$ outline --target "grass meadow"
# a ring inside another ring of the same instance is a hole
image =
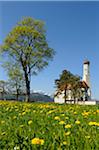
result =
[[[0,150],[99,150],[99,105],[89,106],[80,105],[60,104],[62,105],[51,103],[28,103],[16,102],[4,101],[0,101]]]

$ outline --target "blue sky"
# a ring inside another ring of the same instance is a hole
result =
[[[92,97],[99,99],[99,43],[99,2],[50,2],[28,2],[22,1],[24,2],[20,2],[16,1],[18,2],[0,2],[0,43],[1,44],[6,36],[16,24],[17,22],[21,20],[23,16],[30,16],[36,19],[39,19],[44,21],[45,22],[45,26],[47,33],[47,39],[50,47],[52,47],[56,52],[56,54],[52,62],[50,62],[48,67],[46,68],[36,76],[32,76],[31,88],[36,91],[41,90],[47,92],[45,93],[53,94],[55,90],[55,87],[54,80],[58,78],[63,69],[66,69],[70,71],[74,74],[78,74],[78,75],[82,76],[82,69],[83,61],[87,58],[91,63],[90,67],[91,81],[92,93]],[[7,80],[7,76],[3,69],[0,66],[0,79],[2,79]]]

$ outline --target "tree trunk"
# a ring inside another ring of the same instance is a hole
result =
[[[18,101],[19,96],[19,92],[17,88],[16,93],[16,100]]]
[[[26,80],[26,102],[30,102],[30,81],[28,80]]]
[[[25,71],[24,74],[25,72],[25,76],[26,88],[26,102],[30,102],[30,82],[27,71],[26,69]]]

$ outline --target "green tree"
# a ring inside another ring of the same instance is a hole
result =
[[[76,101],[77,100],[81,98],[83,93],[82,92],[82,87],[80,79],[80,77],[76,75],[74,76],[73,76],[71,84],[71,95],[73,100],[74,98],[74,104]]]
[[[16,96],[16,100],[18,100],[19,96],[25,89],[25,85],[23,73],[20,69],[19,65],[17,64],[12,64],[9,62],[10,63],[6,62],[8,63],[4,64],[5,70],[7,71],[9,79],[8,77],[8,90],[10,88],[11,93],[13,94],[13,92]]]
[[[82,82],[80,81],[80,77],[76,75],[74,75],[70,72],[66,70],[63,70],[62,74],[61,74],[59,79],[55,80],[56,87],[57,89],[55,96],[59,96],[57,95],[63,94],[63,98],[65,99],[65,104],[69,95],[70,95],[71,99],[73,99],[75,104],[76,100],[80,99],[83,95],[81,94],[83,94],[82,91]]]
[[[66,103],[67,98],[68,94],[67,91],[71,85],[73,77],[73,74],[70,72],[66,70],[63,70],[61,76],[60,74],[60,78],[55,80],[55,84],[57,89],[55,96],[57,96],[61,94],[65,95],[64,96],[65,102]]]
[[[37,20],[32,19],[34,18],[26,17],[16,25],[8,35],[5,40],[2,46],[1,47],[1,53],[5,55],[6,53],[6,57],[11,60],[11,63],[15,63],[15,62],[19,63],[20,69],[21,70],[23,70],[24,74],[25,81],[26,87],[26,101],[30,101],[30,89],[31,75],[35,74],[36,75],[40,71],[46,66],[48,65],[49,60],[51,60],[53,58],[54,54],[54,50],[48,46],[48,44],[46,38],[46,33],[44,27],[44,22]]]

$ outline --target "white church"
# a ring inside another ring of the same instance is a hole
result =
[[[83,92],[84,93],[82,98],[80,102],[84,102],[89,104],[92,103],[91,98],[91,91],[90,76],[90,62],[87,60],[85,60],[83,64],[83,75],[81,83],[81,88]],[[57,103],[65,103],[65,101],[63,97],[63,94],[59,95],[59,96],[54,98],[54,102]],[[72,99],[71,94],[71,90],[68,90],[68,94],[69,92],[68,96],[67,101],[68,99],[68,103],[74,103],[74,101]]]

